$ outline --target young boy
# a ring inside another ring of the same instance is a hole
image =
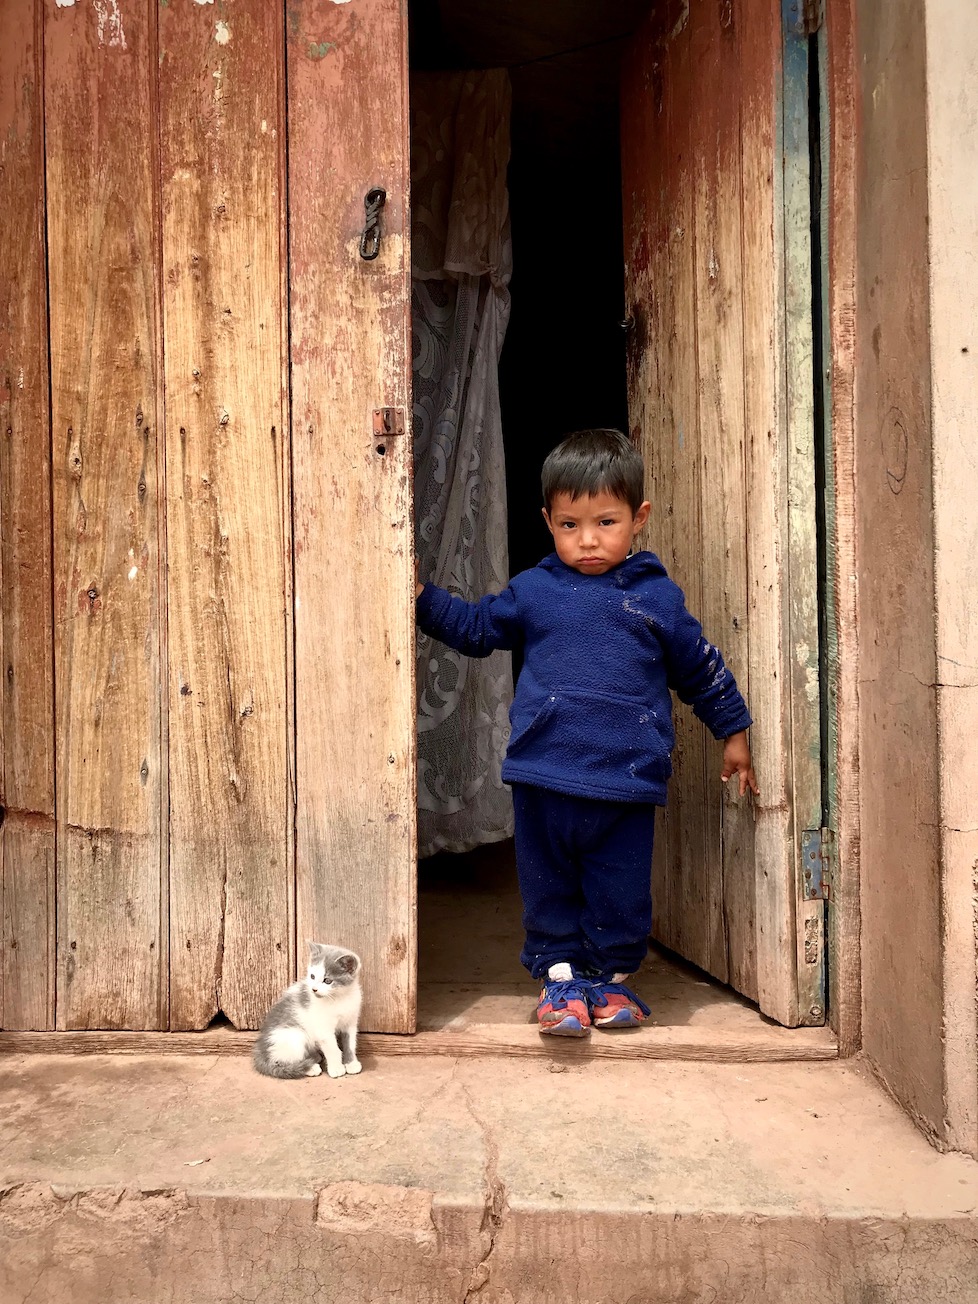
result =
[[[617,430],[587,430],[569,436],[547,457],[542,471],[543,514],[557,551],[513,579],[506,590],[470,604],[430,584],[417,586],[417,619],[423,631],[469,656],[487,656],[493,649],[523,647],[524,661],[510,715],[512,730],[502,774],[513,790],[517,866],[527,935],[520,960],[543,985],[536,1013],[541,1033],[583,1037],[591,1027],[613,1029],[636,1026],[650,1009],[624,984],[645,958],[651,925],[651,868],[655,807],[665,804],[673,740],[671,688],[724,743],[722,779],[738,776],[740,794],[758,792],[746,735],[752,719],[720,652],[703,638],[701,625],[686,611],[683,595],[653,553],[632,551],[633,541],[648,519],[641,456]]]

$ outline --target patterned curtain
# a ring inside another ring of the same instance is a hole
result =
[[[508,317],[511,249],[506,171],[509,158],[510,83],[504,70],[418,75],[412,79],[412,237],[413,399],[417,549],[422,577],[470,600],[504,587],[508,581],[506,486],[498,387],[498,364]],[[498,651],[485,660],[470,660],[419,634],[417,655],[419,852],[423,857],[439,850],[461,851],[510,836],[513,825],[511,796],[499,777],[509,731],[512,678],[510,654]]]

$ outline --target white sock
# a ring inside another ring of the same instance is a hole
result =
[[[612,983],[617,984],[623,984],[631,976],[626,973],[615,973],[612,977]]]
[[[553,981],[570,981],[573,977],[573,971],[571,965],[566,962],[559,962],[550,966],[548,970],[548,980]]]

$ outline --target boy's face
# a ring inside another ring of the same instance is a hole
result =
[[[649,502],[643,502],[634,514],[626,502],[607,492],[572,499],[566,492],[554,495],[549,513],[544,508],[543,515],[554,539],[558,557],[568,566],[582,574],[602,575],[622,562],[630,551],[635,537],[647,522],[650,508]]]

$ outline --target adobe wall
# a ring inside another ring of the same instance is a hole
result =
[[[887,1085],[924,1128],[938,1136],[943,1115],[942,1001],[937,700],[935,678],[930,322],[927,240],[928,212],[924,0],[860,0],[856,12],[855,70],[857,75],[855,428],[857,619],[859,630],[859,677],[863,1047]]]
[[[978,730],[978,464],[975,435],[976,265],[978,258],[978,39],[961,0],[857,0],[853,66],[856,79],[854,444],[856,616],[858,635],[862,1042],[879,1076],[936,1142],[978,1154],[975,873],[978,862],[978,800],[972,762]]]
[[[926,12],[929,237],[930,241],[931,394],[934,486],[934,532],[937,620],[937,689],[943,877],[945,1088],[946,1141],[951,1146],[978,1154],[978,985],[975,978],[978,937],[978,789],[975,760],[978,749],[978,147],[978,41],[971,6],[960,0],[928,0]]]

